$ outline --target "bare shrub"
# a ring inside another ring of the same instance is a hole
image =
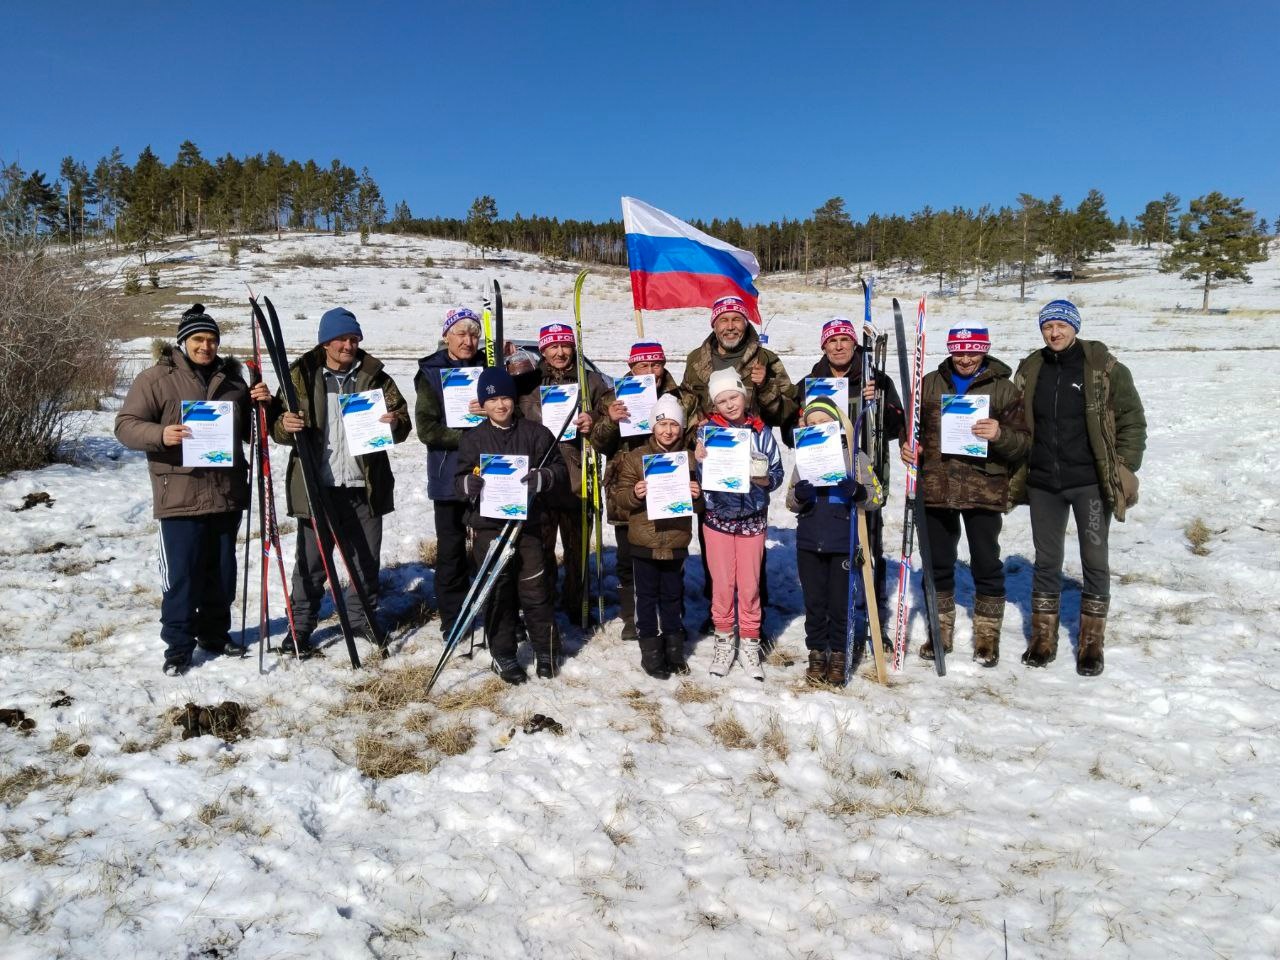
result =
[[[0,248],[0,472],[39,467],[56,459],[60,447],[73,431],[71,415],[76,409],[96,408],[98,398],[114,390],[120,363],[109,307],[110,294],[105,281],[87,270],[78,258],[37,248]]]

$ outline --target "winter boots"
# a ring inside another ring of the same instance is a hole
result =
[[[1083,594],[1081,598],[1081,610],[1077,654],[1076,668],[1078,675],[1091,677],[1101,674],[1104,669],[1104,642],[1106,621],[1109,605],[1109,598],[1091,594]]]
[[[832,685],[842,687],[846,684],[847,678],[846,674],[852,672],[847,670],[847,663],[845,650],[832,650],[829,654],[827,664],[826,682]]]
[[[641,666],[645,673],[654,678],[664,680],[669,679],[671,672],[668,668],[664,639],[660,636],[640,636],[638,640],[641,656]]]
[[[973,621],[973,659],[984,667],[994,667],[999,661],[999,643],[1006,598],[977,595],[975,599]]]
[[[764,681],[764,673],[762,663],[761,641],[759,638],[743,637],[740,642],[740,651],[743,667],[752,678],[759,681]]]
[[[715,642],[713,656],[709,672],[714,676],[723,677],[729,673],[736,654],[736,642],[733,632],[722,633],[718,632],[714,636]]]
[[[821,650],[810,650],[808,654],[808,664],[805,674],[805,681],[811,685],[819,686],[827,684],[828,652]]]
[[[954,592],[937,594],[938,625],[943,647],[944,654],[952,653],[955,617],[955,599]],[[932,641],[927,639],[919,649],[919,656],[923,659],[931,661],[935,659]]]
[[[1060,601],[1060,594],[1032,592],[1032,635],[1030,643],[1021,658],[1023,664],[1032,667],[1044,667],[1056,658],[1058,640]],[[1099,634],[1098,651],[1098,660],[1101,664],[1101,634]]]
[[[675,675],[687,675],[689,671],[685,652],[686,632],[682,629],[674,632],[663,634],[660,638],[665,650],[666,664],[668,670]]]
[[[541,679],[552,679],[559,675],[561,660],[549,651],[535,651],[536,676]]]
[[[499,676],[506,684],[517,685],[524,683],[529,679],[525,670],[514,657],[509,658],[494,656],[491,665],[493,672]]]

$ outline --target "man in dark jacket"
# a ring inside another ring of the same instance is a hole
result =
[[[1029,666],[1042,667],[1056,658],[1062,570],[1067,516],[1074,513],[1084,574],[1076,668],[1081,676],[1094,676],[1103,672],[1105,628],[1110,596],[1108,537],[1111,516],[1122,522],[1127,508],[1137,502],[1137,475],[1147,443],[1145,413],[1130,372],[1099,342],[1078,339],[1081,316],[1070,300],[1054,300],[1040,310],[1039,324],[1046,346],[1024,358],[1015,375],[1015,385],[1022,391],[1026,421],[1033,431],[1029,463],[1013,478],[1010,494],[1014,502],[1029,502],[1036,560],[1033,587],[1032,639],[1022,659]]]
[[[592,512],[588,511],[587,530],[582,527],[582,476],[583,448],[601,414],[608,385],[598,373],[587,370],[587,384],[578,385],[582,412],[575,416],[576,437],[560,443],[560,453],[565,463],[569,482],[552,493],[548,503],[555,521],[543,529],[547,574],[552,597],[556,594],[557,569],[555,554],[557,532],[561,541],[564,576],[559,593],[558,608],[576,622],[581,615],[585,577],[583,545],[590,532]],[[520,379],[523,392],[518,401],[521,418],[544,425],[556,436],[561,424],[543,424],[541,397],[541,388],[577,383],[577,350],[573,328],[564,323],[551,323],[541,328],[539,339],[540,362],[533,373]]]
[[[184,313],[178,327],[176,347],[157,343],[157,362],[135,379],[115,420],[115,434],[124,446],[147,453],[155,516],[160,521],[162,574],[161,635],[166,644],[163,668],[167,675],[182,675],[189,669],[196,646],[215,654],[241,651],[230,643],[229,633],[236,578],[235,540],[241,515],[248,501],[247,465],[240,447],[247,440],[250,411],[249,399],[270,400],[270,391],[260,383],[249,391],[236,360],[218,355],[221,330],[198,303]],[[183,443],[193,432],[183,422],[184,405],[199,401],[231,403],[234,421],[233,443],[229,461],[205,467],[184,466]]]
[[[999,540],[1012,470],[1025,458],[1030,442],[1019,391],[1010,381],[1011,369],[999,360],[988,356],[991,340],[985,327],[970,325],[951,329],[946,343],[950,356],[922,382],[919,449],[920,477],[936,592],[940,633],[945,653],[952,650],[955,619],[955,567],[962,520],[967,540],[975,589],[973,624],[973,658],[986,668],[997,665],[1005,604],[1005,583]],[[987,452],[968,455],[941,452],[943,397],[987,397],[988,415],[972,424],[972,435],[987,444]],[[919,649],[919,656],[932,661],[935,651],[928,639]],[[902,460],[911,463],[913,453],[902,445]]]
[[[480,470],[483,455],[527,456],[529,469],[524,481],[528,487],[527,516],[520,525],[513,558],[502,571],[485,607],[485,623],[494,671],[508,684],[524,683],[528,677],[517,658],[517,611],[523,611],[524,624],[535,655],[538,676],[547,680],[558,674],[562,652],[555,647],[554,612],[542,540],[546,528],[554,529],[554,518],[549,501],[555,490],[567,486],[569,480],[556,437],[543,425],[518,415],[516,384],[504,368],[486,368],[480,377],[477,390],[487,421],[468,431],[460,442],[456,464],[455,491],[468,501],[467,523],[474,533],[474,556],[478,564],[508,521],[482,516],[479,501],[485,482]]]
[[[332,308],[321,317],[315,347],[290,365],[290,375],[299,399],[300,413],[280,413],[282,399],[276,402],[271,432],[275,441],[292,447],[287,470],[287,502],[289,515],[309,521],[311,514],[293,437],[305,429],[315,430],[321,441],[316,446],[323,451],[319,480],[328,515],[353,567],[348,573],[359,582],[374,609],[364,610],[353,583],[348,588],[345,599],[354,631],[365,632],[377,609],[383,517],[394,510],[394,481],[387,453],[381,450],[354,457],[349,450],[340,408],[340,395],[381,389],[387,411],[380,419],[389,425],[396,444],[407,438],[411,427],[407,403],[380,360],[360,349],[363,334],[355,315],[344,308]],[[296,559],[291,588],[298,656],[315,652],[310,644],[325,586],[325,565],[333,569],[333,543],[318,543],[311,523],[298,524]]]
[[[465,524],[466,500],[456,493],[454,481],[458,446],[467,429],[447,425],[444,405],[443,378],[451,376],[450,371],[478,367],[477,356],[481,328],[479,317],[468,308],[455,308],[446,313],[442,334],[444,347],[419,360],[415,382],[416,398],[415,421],[418,438],[427,446],[427,492],[433,503],[437,553],[434,581],[442,633],[448,636],[467,592],[469,576]],[[479,401],[473,401],[471,413],[480,414]]]
[[[845,378],[849,382],[847,415],[852,423],[857,419],[860,392],[864,403],[873,400],[877,391],[881,392],[883,406],[882,433],[884,439],[874,464],[875,473],[884,491],[889,489],[890,475],[888,439],[899,437],[905,424],[904,411],[893,381],[885,371],[873,368],[870,384],[863,383],[864,349],[859,342],[854,324],[845,317],[835,317],[824,324],[820,336],[820,348],[823,355],[813,366],[806,378]],[[874,580],[883,644],[888,647],[888,596],[887,575],[888,565],[883,546],[884,517],[882,508],[865,510],[870,542],[870,555],[874,560]],[[795,387],[797,404],[803,407],[805,399],[805,383],[802,379]],[[790,445],[791,432],[789,424],[782,432],[784,440]],[[858,442],[865,448],[867,431],[863,431]]]

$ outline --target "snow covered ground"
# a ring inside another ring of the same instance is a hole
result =
[[[969,614],[961,612],[947,678],[912,658],[885,688],[864,675],[841,693],[806,689],[793,520],[778,501],[771,512],[769,629],[779,640],[765,683],[708,677],[709,643],[698,646],[687,682],[649,680],[613,621],[587,638],[568,630],[574,652],[561,679],[507,690],[486,672],[487,657],[453,662],[431,703],[419,691],[441,645],[435,621],[408,630],[394,659],[351,672],[331,620],[329,657],[299,665],[255,658],[205,662],[180,680],[159,673],[157,538],[143,458],[118,446],[110,429],[123,390],[87,418],[74,463],[0,478],[0,707],[20,708],[38,724],[27,733],[0,725],[0,955],[6,958],[689,957],[1280,957],[1278,861],[1280,518],[1273,468],[1280,443],[1280,259],[1256,267],[1253,284],[1214,291],[1227,317],[1172,312],[1200,301],[1194,285],[1156,272],[1153,252],[1123,248],[1087,283],[1038,283],[1021,305],[1014,285],[930,302],[934,355],[954,321],[988,322],[997,355],[1012,363],[1040,344],[1033,313],[1047,298],[1068,295],[1082,307],[1085,337],[1104,340],[1133,371],[1150,423],[1141,502],[1112,534],[1114,596],[1104,675],[1079,679],[1068,648],[1045,671],[1018,662],[1028,632],[1031,552],[1026,510],[1008,517],[1004,542],[1011,600],[998,668],[985,671],[968,661]],[[510,336],[533,336],[541,322],[567,318],[573,269],[516,253],[482,266],[462,244],[378,235],[363,249],[354,237],[287,236],[229,263],[212,243],[191,244],[163,274],[225,323],[224,351],[245,355],[249,334],[244,283],[274,299],[295,352],[311,342],[321,312],[348,305],[406,393],[448,305],[476,305],[487,274],[503,281]],[[399,483],[384,546],[387,603],[407,612],[431,596],[431,512],[421,475],[424,450],[413,438],[391,454]],[[860,295],[784,277],[761,284],[770,340],[797,377],[816,359],[818,326],[832,314],[861,315]],[[635,334],[625,272],[597,269],[586,286],[587,353],[616,373]],[[182,738],[173,717],[186,704],[226,700],[251,709],[244,739]],[[648,316],[647,329],[677,360],[707,334],[705,311]],[[891,328],[890,295],[913,303],[929,280],[887,276],[878,280],[876,319]],[[1074,642],[1079,566],[1069,557],[1063,620]],[[557,718],[565,732],[505,735],[537,712]],[[704,616],[696,561],[686,579],[691,626]],[[899,542],[902,496],[896,482],[885,543]],[[128,343],[133,374],[147,361],[149,343]],[[1197,554],[1185,533],[1198,519],[1206,539]],[[38,491],[54,502],[9,513]],[[961,606],[973,598],[962,571]]]

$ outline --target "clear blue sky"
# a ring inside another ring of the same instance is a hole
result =
[[[1039,2],[557,2],[141,2],[7,5],[3,14],[0,158],[56,175],[59,158],[69,153],[90,163],[119,144],[130,163],[147,143],[169,163],[186,137],[210,156],[277,150],[289,157],[369,167],[391,204],[405,198],[416,215],[464,215],[473,196],[493,193],[504,217],[517,211],[583,218],[618,217],[618,196],[632,194],[685,217],[739,216],[750,220],[805,216],[829,196],[842,195],[853,215],[1012,201],[1023,191],[1076,203],[1091,186],[1104,190],[1112,216],[1133,216],[1146,201],[1169,189],[1186,199],[1216,189],[1241,197],[1269,221],[1280,214],[1280,3],[1270,0],[1213,3]]]

